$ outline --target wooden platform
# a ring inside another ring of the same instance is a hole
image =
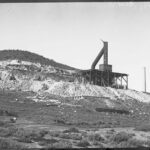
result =
[[[77,72],[76,76],[80,82],[88,82],[95,85],[111,87],[124,89],[128,89],[128,74],[122,73],[113,72],[109,71],[102,71],[98,70],[94,69],[96,70],[82,70],[78,71],[78,74]]]

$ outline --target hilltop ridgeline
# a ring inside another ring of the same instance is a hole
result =
[[[46,58],[42,56],[28,51],[20,50],[1,50],[0,53],[0,61],[4,61],[9,59],[12,60],[16,59],[19,60],[24,61],[28,61],[34,63],[40,63],[42,65],[50,65],[54,67],[57,67],[63,69],[72,70],[76,70],[76,68],[71,67],[67,65],[56,62],[54,60]]]

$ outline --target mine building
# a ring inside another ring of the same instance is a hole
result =
[[[112,71],[112,65],[108,64],[108,42],[104,41],[101,42],[103,42],[103,46],[97,57],[96,57],[91,66],[91,69],[87,70],[81,70],[77,72],[76,77],[81,81],[90,82],[88,83],[101,86],[117,88],[122,89],[128,89],[128,74],[115,72]],[[103,64],[101,64],[99,65],[99,69],[95,69],[95,68],[97,64],[100,60],[102,57],[103,55]]]

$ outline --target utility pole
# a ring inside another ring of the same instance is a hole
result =
[[[144,67],[144,92],[146,92],[146,67]]]

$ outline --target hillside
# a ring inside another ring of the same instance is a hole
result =
[[[109,87],[103,87],[90,84],[87,82],[79,82],[76,76],[76,69],[56,62],[30,52],[14,50],[8,50],[4,51],[0,51],[0,149],[13,149],[16,144],[27,147],[28,149],[33,148],[78,148],[85,147],[89,148],[112,147],[129,147],[150,146],[150,132],[146,134],[134,130],[134,128],[142,130],[149,130],[150,118],[150,94],[129,89],[128,90],[120,89],[116,89]],[[68,127],[77,127],[74,128],[68,129]],[[11,142],[15,145],[7,144]],[[138,126],[142,124],[142,128]],[[133,138],[130,138],[132,133]]]
[[[63,69],[73,70],[76,69],[67,65],[56,62],[54,60],[46,58],[42,56],[28,51],[18,50],[1,50],[0,53],[0,61],[11,60],[15,60],[15,59],[23,61],[27,61],[35,63],[40,63],[42,65],[50,65],[54,67],[62,68]]]

